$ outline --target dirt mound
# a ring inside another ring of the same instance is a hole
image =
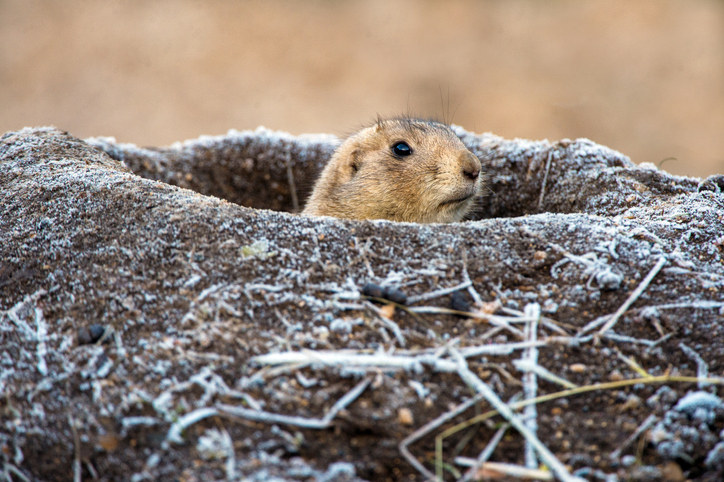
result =
[[[543,463],[560,479],[568,472],[593,480],[718,480],[724,473],[724,402],[716,395],[723,371],[724,197],[721,178],[701,180],[670,175],[651,166],[635,167],[624,155],[588,141],[532,142],[457,131],[492,179],[472,222],[449,225],[417,225],[382,221],[360,222],[294,215],[338,141],[332,136],[295,137],[263,129],[189,141],[166,148],[143,149],[105,139],[79,140],[57,130],[42,128],[4,134],[0,148],[0,441],[5,477],[66,481],[74,476],[104,480],[273,480],[421,480],[436,469],[436,435],[493,407],[502,413],[440,438],[442,473],[447,481],[461,476],[492,440],[491,461],[535,467]],[[359,292],[367,282],[406,293],[407,307],[368,299]],[[572,389],[513,414],[505,404]],[[491,477],[513,468],[487,463],[476,474]],[[442,415],[431,429],[414,432]]]

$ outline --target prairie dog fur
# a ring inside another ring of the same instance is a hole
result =
[[[471,153],[449,127],[440,123],[409,118],[377,120],[375,125],[366,128],[346,139],[337,149],[321,174],[302,214],[355,219],[386,219],[394,221],[425,223],[447,223],[461,221],[472,207],[475,199],[483,185],[480,160]]]

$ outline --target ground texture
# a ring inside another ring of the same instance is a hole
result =
[[[636,168],[624,155],[588,141],[530,142],[456,131],[482,162],[490,182],[471,221],[452,225],[420,225],[301,217],[295,214],[338,140],[331,136],[294,137],[261,129],[190,141],[167,148],[143,149],[105,139],[79,140],[58,130],[41,128],[6,133],[0,143],[0,462],[5,480],[423,480],[438,471],[446,481],[466,477],[467,464],[491,444],[489,460],[467,474],[470,479],[514,480],[509,468],[492,462],[547,468],[543,474],[570,480],[720,480],[724,474],[724,403],[718,395],[724,370],[724,181],[674,177],[647,164]],[[406,306],[369,298],[360,292],[370,282],[380,286],[385,295],[405,293]],[[508,412],[505,405],[564,390],[573,392]],[[477,416],[478,422],[442,435],[448,428]],[[505,413],[484,419],[491,407]],[[441,416],[432,428],[414,432]],[[436,466],[436,437],[442,449]]]

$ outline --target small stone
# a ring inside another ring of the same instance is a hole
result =
[[[545,251],[536,251],[533,256],[534,260],[537,261],[544,261],[547,257],[547,252]]]
[[[502,304],[500,300],[497,299],[491,302],[486,302],[481,306],[480,311],[485,314],[493,314],[501,308]],[[513,299],[509,301],[514,301]],[[517,302],[516,305],[517,307]]]
[[[675,462],[671,461],[662,467],[661,472],[663,480],[668,481],[674,482],[685,481],[686,479],[680,466]]]
[[[105,327],[101,325],[95,324],[88,327],[84,327],[79,329],[77,335],[78,343],[82,345],[83,344],[90,344],[95,343],[102,338],[105,333]]]
[[[384,289],[378,285],[371,283],[367,283],[362,289],[361,291],[363,295],[374,298],[384,298]]]
[[[414,424],[414,418],[412,412],[409,408],[401,408],[398,412],[398,420],[400,424],[408,426]]]
[[[392,288],[382,287],[373,283],[367,283],[361,290],[362,295],[372,298],[378,298],[385,299],[398,304],[405,305],[407,302],[407,295],[403,292],[397,289]]]
[[[452,293],[451,298],[450,305],[451,309],[462,312],[470,312],[471,307],[463,291],[457,291]]]
[[[112,452],[117,449],[119,444],[119,440],[116,436],[108,434],[98,436],[98,444],[107,452]]]
[[[381,307],[380,309],[380,313],[386,318],[390,319],[394,316],[395,306],[391,304],[387,304],[387,305]]]
[[[388,300],[401,305],[405,305],[407,302],[407,295],[403,292],[397,289],[392,289],[384,288],[383,298]]]

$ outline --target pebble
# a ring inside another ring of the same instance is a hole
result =
[[[367,283],[361,290],[362,294],[369,297],[379,298],[383,298],[384,289],[382,287],[372,283]]]
[[[361,293],[366,296],[374,298],[381,298],[404,306],[407,302],[407,295],[400,290],[392,288],[382,287],[373,283],[368,283],[362,288]]]
[[[403,305],[407,304],[407,295],[403,292],[399,290],[395,289],[389,289],[385,288],[383,295],[383,298],[398,304]]]
[[[102,338],[105,333],[106,328],[103,326],[98,324],[94,324],[87,327],[83,327],[78,330],[77,335],[77,339],[79,344],[90,344],[95,343]]]
[[[464,312],[471,312],[471,307],[463,291],[454,291],[451,296],[450,307],[454,310]]]
[[[401,425],[412,425],[414,422],[414,418],[412,412],[409,408],[400,408],[398,412],[398,419]]]

